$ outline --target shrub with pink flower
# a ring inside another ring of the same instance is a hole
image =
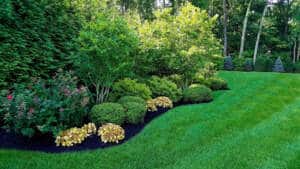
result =
[[[0,109],[0,115],[3,120],[2,123],[7,130],[30,137],[38,133],[52,133],[54,136],[62,130],[73,127],[83,125],[85,121],[88,111],[89,113],[90,95],[86,87],[83,86],[77,87],[78,79],[74,77],[72,72],[58,72],[58,74],[51,79],[47,80],[42,80],[40,79],[35,83],[29,87],[19,84],[14,85],[11,92],[7,91],[2,93],[0,98],[1,102]]]

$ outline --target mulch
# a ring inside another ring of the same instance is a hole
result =
[[[7,132],[3,129],[0,129],[0,149],[10,149],[25,150],[45,152],[50,153],[54,153],[71,152],[76,151],[89,150],[101,148],[105,148],[122,144],[126,142],[135,136],[140,132],[141,132],[146,125],[155,118],[164,113],[168,111],[168,109],[161,108],[155,112],[147,112],[147,115],[145,116],[144,123],[135,125],[129,124],[122,125],[125,131],[125,139],[117,144],[108,143],[104,143],[100,141],[100,137],[96,135],[93,135],[87,138],[83,143],[76,145],[72,147],[57,147],[55,144],[53,136],[49,135],[44,135],[36,137],[30,138],[30,139],[26,137],[12,133]]]

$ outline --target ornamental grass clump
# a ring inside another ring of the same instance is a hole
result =
[[[153,112],[158,110],[158,108],[173,108],[173,103],[168,97],[164,97],[162,96],[160,97],[156,97],[158,98],[148,100],[147,103],[147,110]]]
[[[100,136],[101,141],[105,143],[118,143],[125,138],[125,130],[120,126],[112,123],[108,123],[103,125],[98,129],[98,136]]]

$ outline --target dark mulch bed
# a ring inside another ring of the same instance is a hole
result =
[[[166,112],[168,109],[162,108],[155,112],[148,112],[146,116],[143,124],[134,125],[130,124],[126,124],[122,126],[125,130],[125,139],[118,144],[110,144],[101,142],[99,136],[93,135],[89,137],[81,144],[66,148],[67,147],[57,147],[54,142],[55,139],[50,135],[48,136],[41,136],[29,139],[25,137],[11,133],[9,133],[2,129],[0,129],[0,148],[11,149],[19,149],[24,150],[39,151],[51,153],[55,153],[68,152],[86,150],[102,148],[105,148],[121,144],[129,140],[136,135],[152,120],[158,116]]]

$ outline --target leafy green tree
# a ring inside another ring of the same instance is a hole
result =
[[[86,24],[81,32],[78,40],[81,47],[79,61],[78,65],[80,69],[80,75],[82,79],[84,79],[88,86],[92,86],[96,93],[96,102],[101,103],[108,99],[109,92],[111,87],[115,81],[129,75],[132,71],[131,67],[134,62],[134,53],[137,47],[138,43],[137,35],[130,29],[125,21],[121,17],[115,16],[112,17],[105,14],[99,14],[94,20]]]
[[[293,63],[296,63],[294,62],[299,61],[300,51],[300,2],[298,1],[297,3],[297,1],[293,3],[292,8],[292,20],[290,21],[291,33],[290,38],[292,39],[293,43]]]
[[[209,60],[220,57],[220,45],[218,40],[214,35],[212,31],[217,17],[210,18],[206,12],[188,3],[180,8],[177,15],[172,15],[172,9],[165,9],[161,11],[156,11],[155,14],[156,19],[152,21],[146,21],[138,27],[139,36],[141,41],[140,50],[140,54],[137,61],[136,68],[139,73],[161,75],[181,74],[184,78],[185,86],[188,86],[195,72],[196,72],[202,67],[205,60]]]

